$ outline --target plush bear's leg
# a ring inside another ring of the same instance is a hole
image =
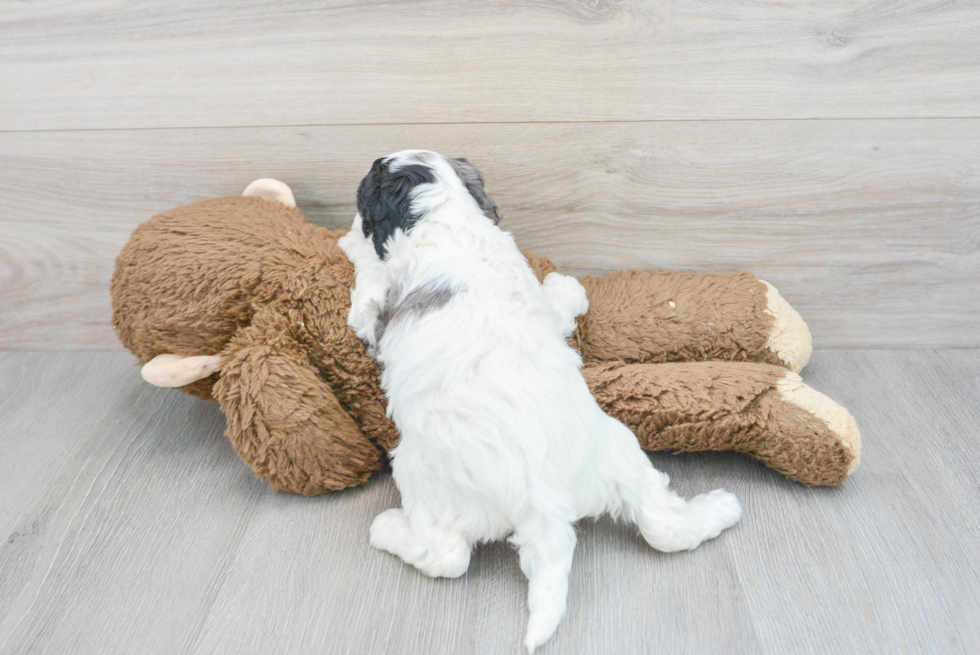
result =
[[[797,372],[805,366],[811,353],[810,334],[800,315],[779,295],[775,288],[747,273],[715,274],[682,273],[674,271],[613,272],[603,277],[586,277],[581,281],[588,293],[590,310],[580,318],[575,340],[586,362],[619,361],[660,363],[665,362],[723,360],[776,364]]]
[[[287,318],[268,308],[256,315],[251,326],[240,331],[221,354],[221,376],[214,386],[213,394],[227,416],[227,433],[239,455],[253,468],[257,476],[268,481],[274,489],[311,496],[362,484],[382,465],[382,453],[366,436],[341,406],[328,385],[319,377],[317,369],[309,363],[307,352],[290,334]]]
[[[853,418],[842,406],[804,384],[797,374],[780,367],[761,364],[710,362],[705,363],[631,364],[599,364],[586,367],[583,372],[595,396],[604,410],[630,427],[646,450],[692,451],[731,450],[752,455],[789,478],[807,485],[838,485],[858,466],[860,454],[860,434]]]

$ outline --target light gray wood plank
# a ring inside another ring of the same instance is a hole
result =
[[[142,652],[174,653],[200,621],[256,503],[268,490],[238,460],[223,433],[223,419],[217,406],[174,393],[162,393],[141,382],[133,357],[122,353],[4,353],[0,359],[0,384],[4,392],[0,413],[0,440],[5,454],[0,468],[0,653],[57,652],[69,653]]]
[[[674,123],[393,126],[116,131],[0,134],[0,224],[0,348],[119,348],[109,326],[110,304],[107,291],[113,260],[135,226],[156,212],[200,199],[239,192],[253,179],[271,175],[292,184],[301,207],[313,221],[334,228],[350,225],[357,183],[375,157],[408,147],[423,147],[470,158],[483,169],[504,216],[504,227],[514,232],[520,245],[554,258],[568,273],[585,274],[632,268],[676,268],[709,271],[749,270],[776,285],[809,323],[818,347],[976,347],[980,341],[980,158],[980,120],[678,122]]]
[[[977,618],[980,614],[980,576],[974,564],[980,556],[980,518],[973,509],[980,484],[980,351],[965,351],[879,351],[819,353],[804,379],[853,411],[864,436],[861,468],[839,489],[804,489],[774,475],[770,485],[752,487],[751,498],[743,507],[753,528],[756,551],[738,550],[734,559],[765,653],[891,652],[914,653],[970,653],[980,648]]]
[[[458,3],[442,0],[385,3],[332,1],[155,3],[143,1],[115,2],[27,3],[9,0],[0,3],[0,82],[7,100],[0,104],[0,127],[11,130],[88,128],[471,122],[977,116],[980,104],[980,7],[969,0],[938,2],[859,0],[843,3],[748,3],[671,0]]]
[[[259,508],[244,540],[251,548],[239,552],[193,652],[308,652],[461,653],[518,652],[526,622],[526,585],[513,550],[502,543],[479,548],[464,579],[435,581],[370,548],[367,534],[372,517],[399,502],[388,473],[373,481],[355,500],[317,499],[321,512],[311,518],[308,504],[299,499],[271,499]],[[543,653],[648,652],[653,644],[667,652],[713,652],[754,653],[759,649],[739,582],[731,568],[730,552],[721,541],[679,558],[650,551],[633,529],[606,521],[582,523],[565,627]],[[688,488],[707,489],[708,483],[696,468],[688,473]],[[288,563],[281,555],[288,534]],[[720,630],[704,631],[704,624],[723,626]],[[670,620],[656,620],[662,612]]]
[[[518,652],[525,619],[525,586],[513,551],[503,543],[479,548],[467,575],[458,580],[430,580],[367,544],[367,527],[375,514],[398,502],[389,474],[381,473],[363,488],[311,499],[273,493],[253,479],[221,436],[221,415],[215,406],[141,384],[130,357],[120,353],[0,353],[0,447],[8,456],[0,466],[0,652],[476,653]],[[740,525],[691,553],[664,555],[648,549],[633,529],[607,520],[581,523],[567,617],[541,653],[780,653],[876,652],[973,653],[979,649],[980,579],[974,565],[980,555],[980,518],[973,509],[980,479],[980,351],[817,351],[806,380],[854,411],[864,435],[864,455],[860,469],[839,489],[809,489],[790,482],[746,457],[722,454],[651,457],[684,496],[722,485],[740,495],[746,515]]]

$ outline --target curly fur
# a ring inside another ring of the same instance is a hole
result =
[[[578,519],[608,513],[635,523],[650,546],[665,551],[690,550],[735,523],[742,513],[735,497],[720,489],[685,502],[667,489],[668,477],[652,467],[628,427],[603,412],[581,376],[582,356],[566,342],[588,305],[585,290],[575,279],[551,272],[541,284],[509,234],[499,229],[446,158],[427,151],[403,151],[377,162],[369,175],[396,178],[401,170],[411,169],[415,184],[396,192],[411,199],[401,217],[381,226],[374,216],[359,219],[340,243],[358,271],[349,323],[377,354],[389,411],[402,436],[392,453],[393,475],[402,497],[402,507],[382,513],[371,526],[371,544],[401,557],[427,575],[455,577],[466,572],[473,544],[507,537],[519,549],[521,567],[529,582],[529,619],[525,644],[530,652],[552,636],[564,612]],[[440,298],[420,311],[398,311],[415,294],[431,297],[438,289]],[[400,320],[388,319],[385,330],[377,330],[379,319],[400,314]],[[384,228],[383,239],[373,230]]]

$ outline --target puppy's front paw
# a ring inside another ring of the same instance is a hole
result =
[[[587,312],[589,303],[585,289],[576,278],[558,273],[553,271],[546,276],[542,285],[554,307],[560,311],[569,315],[573,318]]]
[[[349,231],[343,236],[338,239],[338,245],[355,266],[361,263],[365,260],[370,260],[372,255],[376,256],[372,243],[364,234],[362,226],[362,220],[359,214],[357,214]]]
[[[338,239],[337,244],[347,257],[353,261],[350,254],[354,246],[352,242],[355,237],[352,236],[352,231],[348,231],[348,233]]]
[[[376,321],[380,311],[377,303],[371,300],[365,301],[359,301],[354,293],[355,297],[353,302],[349,311],[347,324],[352,329],[363,339],[362,332],[365,332]]]

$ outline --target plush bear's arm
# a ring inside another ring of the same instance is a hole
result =
[[[574,340],[586,361],[670,362],[724,360],[776,364],[799,373],[808,361],[812,349],[809,331],[801,317],[780,295],[774,287],[748,273],[713,274],[683,273],[672,271],[613,272],[603,277],[587,277],[580,280],[588,295],[589,311],[580,318]],[[523,251],[531,267],[541,281],[558,269],[550,259]]]
[[[214,384],[213,395],[227,416],[227,433],[239,455],[253,468],[257,476],[268,481],[274,489],[311,496],[362,484],[382,465],[382,454],[341,406],[332,391],[309,362],[307,350],[292,337],[287,317],[268,306],[255,315],[251,325],[238,333],[221,354],[221,378]]]
[[[860,454],[860,434],[853,418],[842,406],[804,384],[797,374],[780,367],[761,364],[722,362],[701,363],[631,364],[600,364],[584,367],[583,372],[593,393],[604,410],[630,427],[644,449],[681,452],[733,450],[751,455],[791,479],[807,485],[838,485],[858,466]]]
[[[586,361],[668,362],[722,360],[777,364],[798,372],[808,362],[811,350],[810,334],[802,319],[772,286],[748,273],[712,274],[684,273],[674,271],[613,272],[603,277],[587,277],[582,280],[590,301],[590,311],[580,319],[576,340]]]

